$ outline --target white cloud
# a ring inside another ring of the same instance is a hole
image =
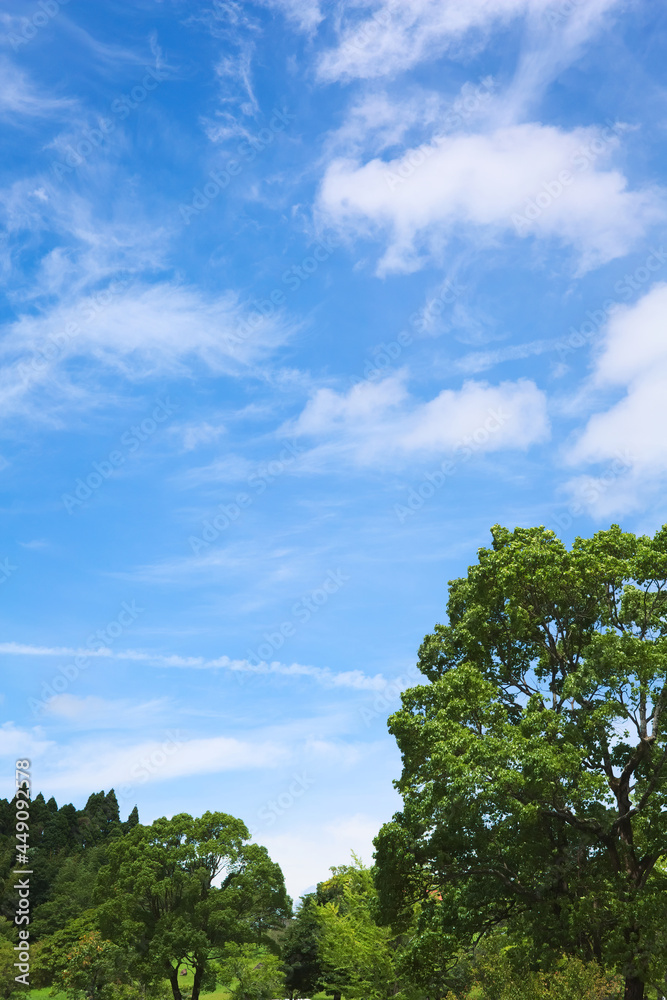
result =
[[[277,662],[238,660],[223,656],[212,659],[196,656],[166,655],[137,650],[122,650],[114,651],[109,648],[89,649],[66,647],[49,647],[10,642],[0,643],[0,652],[6,655],[44,657],[71,657],[100,658],[141,662],[156,666],[207,670],[212,669],[225,669],[237,674],[271,674],[294,678],[310,677],[328,688],[348,688],[358,690],[382,691],[387,687],[388,681],[381,673],[371,677],[358,670],[335,672],[327,668],[295,663],[289,664]],[[81,699],[74,699],[69,694],[49,699],[45,704],[46,710],[52,714],[65,715],[69,712],[78,717],[83,711]],[[93,698],[90,703],[90,708],[104,714],[108,707]],[[150,702],[151,710],[158,707],[159,702]]]
[[[75,384],[67,373],[67,362],[73,358],[85,358],[101,366],[115,369],[132,380],[166,373],[186,374],[194,362],[204,363],[211,371],[239,372],[240,367],[262,356],[286,336],[279,318],[268,319],[256,312],[246,311],[234,293],[209,298],[196,289],[167,283],[150,285],[117,281],[98,292],[70,300],[40,314],[26,314],[6,328],[0,352],[8,360],[0,377],[0,409],[9,412],[23,410],[42,415],[49,404],[65,401],[94,405],[96,385]],[[39,407],[29,398],[34,389],[40,392]]]
[[[199,423],[189,423],[174,428],[174,432],[181,437],[184,451],[191,451],[196,449],[200,446],[210,444],[216,442],[220,436],[226,434],[226,429],[224,425],[220,424],[213,425],[207,421],[203,421]]]
[[[568,503],[568,511],[577,517],[584,511],[599,521],[607,521],[620,512],[629,512],[637,507],[637,480],[633,473],[633,467],[631,461],[619,452],[618,456],[608,463],[599,475],[583,475],[574,477],[565,483],[561,491],[566,495]]]
[[[522,359],[556,350],[556,341],[535,340],[535,341],[488,350],[471,352],[456,361],[454,367],[459,371],[468,375],[473,375],[493,367],[508,360]]]
[[[326,154],[330,159],[337,155],[352,156],[360,155],[365,149],[372,149],[376,155],[388,148],[405,143],[406,134],[413,129],[433,129],[448,115],[468,118],[472,115],[462,105],[467,100],[472,112],[480,108],[490,96],[493,82],[490,78],[486,78],[486,86],[477,90],[472,85],[465,85],[451,104],[440,93],[421,90],[398,96],[381,91],[371,91],[360,96],[351,106],[342,125],[327,136]],[[474,94],[481,95],[475,102]]]
[[[609,320],[600,351],[595,361],[590,387],[599,391],[623,387],[623,397],[589,418],[585,428],[567,454],[569,462],[577,465],[607,463],[611,470],[624,464],[624,472],[613,489],[599,490],[587,503],[590,509],[604,516],[615,511],[627,512],[645,505],[667,476],[667,440],[664,429],[667,419],[667,340],[665,336],[665,316],[667,312],[667,283],[655,284],[635,305],[619,307]],[[570,483],[570,489],[585,488],[595,494],[595,483],[580,477]]]
[[[351,851],[355,853],[368,865],[372,863],[373,839],[377,834],[384,818],[378,820],[360,812],[346,816],[337,816],[335,823],[323,823],[311,828],[300,822],[298,828],[285,833],[270,833],[258,832],[257,838],[269,851],[271,857],[278,861],[284,874],[288,890],[296,898],[330,876],[330,867],[352,864]]]
[[[346,5],[337,46],[322,54],[318,68],[319,76],[326,81],[392,76],[428,59],[435,58],[448,51],[458,53],[468,40],[477,48],[486,35],[519,17],[529,16],[543,31],[558,31],[563,37],[562,44],[571,46],[589,33],[606,11],[616,5],[617,0],[574,0],[565,14],[563,0],[465,0],[368,0],[354,0]]]
[[[258,0],[266,7],[280,11],[288,18],[296,23],[301,30],[308,32],[314,31],[324,18],[320,8],[319,0]]]
[[[657,283],[633,305],[621,307],[609,321],[603,348],[596,361],[595,380],[598,385],[628,385],[638,378],[649,376],[659,366],[663,368],[667,365],[667,338],[665,334],[665,317],[667,313],[667,283]],[[650,266],[660,267],[660,261],[653,253],[649,258]],[[667,259],[663,250],[662,259]]]
[[[532,381],[505,382],[495,386],[473,381],[466,382],[460,390],[444,390],[434,399],[423,403],[410,398],[401,376],[392,376],[381,381],[359,383],[346,393],[338,393],[330,389],[318,389],[298,418],[286,430],[296,436],[306,436],[323,440],[320,451],[325,456],[343,453],[362,464],[392,460],[403,461],[410,456],[449,453],[470,445],[481,451],[493,451],[510,448],[524,449],[548,437],[549,429],[545,396]]]
[[[18,727],[11,721],[0,725],[0,755],[17,759],[30,758],[49,752],[54,744],[50,741],[45,739],[41,730],[37,727],[30,730]]]
[[[26,542],[18,541],[20,546],[26,549],[36,551],[46,550],[51,548],[51,544],[49,541],[42,539],[33,539]]]
[[[667,419],[667,367],[664,363],[655,370],[629,380],[626,395],[608,409],[591,417],[583,433],[572,450],[571,457],[572,462],[595,462],[607,460],[622,450],[629,452],[636,467],[641,466],[648,472],[652,467],[657,473],[667,470],[667,441],[664,430]]]
[[[602,168],[598,162],[618,145],[618,134],[611,129],[581,128],[568,132],[556,127],[530,123],[499,128],[490,133],[442,135],[388,162],[375,158],[365,163],[342,157],[330,163],[323,180],[317,203],[325,222],[356,235],[386,238],[389,245],[378,267],[379,273],[416,270],[428,254],[439,255],[452,232],[465,226],[493,235],[531,236],[554,239],[579,253],[581,271],[625,254],[651,223],[664,216],[661,196],[653,190],[630,191],[621,171]]]
[[[198,355],[212,368],[224,368],[231,359],[245,360],[257,353],[273,326],[258,314],[254,332],[247,322],[236,296],[231,293],[209,300],[197,289],[165,283],[151,285],[133,284],[126,288],[123,282],[113,282],[109,288],[71,304],[61,306],[46,316],[37,317],[25,316],[11,327],[9,333],[13,344],[34,351],[47,348],[55,342],[54,354],[72,356],[88,354],[107,364],[128,368],[130,373],[147,374],[157,370],[177,369],[185,358]],[[68,324],[74,324],[74,330],[68,334]]]
[[[5,58],[0,58],[0,116],[13,121],[23,118],[58,118],[70,112],[77,103],[71,99],[48,96],[41,92],[16,65]]]
[[[119,747],[118,740],[86,742],[56,751],[51,747],[48,758],[40,766],[41,785],[51,794],[64,792],[69,795],[89,792],[91,788],[103,788],[156,781],[160,782],[193,775],[262,768],[274,768],[290,759],[292,750],[273,741],[251,740],[246,741],[222,736],[195,739],[177,738],[170,732],[165,739],[154,739]]]

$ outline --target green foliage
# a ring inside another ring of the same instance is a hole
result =
[[[30,834],[29,865],[33,871],[31,878],[32,940],[51,935],[91,906],[93,890],[99,868],[106,863],[106,847],[111,840],[122,835],[138,819],[136,808],[125,823],[120,822],[117,800],[114,791],[93,793],[82,810],[77,810],[70,803],[59,808],[54,798],[46,801],[40,792],[30,805]],[[2,799],[0,804],[0,914],[12,920],[16,905],[12,870],[15,866],[15,802]]]
[[[0,940],[0,998],[4,1000],[25,995],[25,989],[19,986],[15,981],[15,977],[18,973],[18,969],[15,968],[14,964],[17,960],[13,944],[5,938]]]
[[[0,916],[0,940],[4,940],[9,941],[13,944],[18,941],[18,930],[16,924],[12,921],[8,920],[6,917]]]
[[[113,943],[103,939],[98,931],[89,931],[76,941],[63,955],[64,960],[54,980],[54,986],[65,993],[69,1000],[110,1000],[115,994],[113,987],[132,986],[124,951]]]
[[[265,949],[252,944],[229,943],[225,945],[223,957],[219,964],[222,981],[229,985],[231,1000],[267,1000],[284,994],[285,978],[279,957]]]
[[[315,893],[302,897],[301,905],[295,917],[289,924],[281,939],[280,946],[285,976],[286,992],[292,997],[309,997],[317,991],[322,978],[322,969],[319,956],[320,924],[317,915]]]
[[[96,895],[101,929],[111,939],[137,951],[141,974],[145,981],[167,976],[172,986],[174,1000],[182,1000],[178,976],[182,964],[194,969],[192,1000],[197,1000],[204,983],[208,963],[227,942],[247,943],[269,942],[268,931],[281,925],[292,910],[280,868],[270,860],[265,848],[248,843],[249,834],[242,821],[223,813],[207,813],[198,820],[186,814],[157,820],[149,827],[137,825],[109,846],[109,864],[100,871]]]
[[[348,1000],[384,1000],[396,978],[394,956],[388,929],[379,926],[374,922],[372,912],[376,894],[371,871],[355,858],[355,865],[333,869],[334,875],[331,880],[318,886],[318,896],[330,899],[314,909],[320,926],[319,956],[323,969],[323,984],[328,993],[342,992]]]
[[[53,934],[43,939],[36,945],[31,945],[31,983],[37,988],[51,986],[59,980],[68,963],[68,955],[76,949],[81,939],[97,932],[95,913],[92,909],[69,921],[65,926]]]
[[[621,1000],[623,993],[621,980],[606,976],[595,962],[585,962],[573,956],[563,957],[550,972],[526,972],[516,968],[507,952],[500,952],[485,959],[475,970],[475,983],[467,998],[478,1000]]]
[[[376,839],[381,918],[405,929],[419,904],[419,938],[433,937],[446,961],[486,931],[502,922],[531,942],[533,963],[546,968],[554,953],[578,954],[621,970],[637,997],[643,981],[662,979],[667,966],[667,879],[657,862],[667,845],[667,527],[651,538],[630,536],[616,526],[589,539],[577,539],[570,551],[546,529],[493,529],[493,548],[479,551],[479,563],[450,585],[447,625],[438,625],[420,648],[420,668],[430,683],[404,692],[402,709],[389,720],[405,761],[399,785],[404,808]]]
[[[38,938],[52,934],[93,906],[93,894],[99,870],[107,861],[105,845],[96,845],[61,858],[48,894],[49,898],[36,910],[31,932]]]

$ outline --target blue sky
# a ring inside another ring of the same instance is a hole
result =
[[[370,860],[372,836],[396,808],[400,758],[385,726],[400,689],[415,681],[416,647],[444,612],[448,581],[464,572],[493,524],[551,526],[567,541],[618,521],[629,531],[652,531],[664,521],[667,311],[665,14],[647,0],[266,0],[193,4],[169,0],[84,3],[5,3],[1,19],[2,214],[1,541],[2,795],[12,795],[14,757],[31,757],[35,789],[81,806],[91,792],[115,786],[124,815],[137,803],[143,821],[180,811],[223,810],[242,817],[282,866],[295,896],[357,852]]]

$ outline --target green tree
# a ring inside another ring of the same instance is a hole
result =
[[[377,895],[371,871],[354,856],[355,865],[332,868],[333,878],[318,886],[318,896],[322,903],[313,909],[319,925],[318,956],[321,967],[321,981],[326,991],[339,999],[342,993],[347,1000],[385,1000],[390,996],[404,995],[400,990],[396,967],[397,947],[388,929],[377,925],[373,917]]]
[[[285,970],[285,980],[286,990],[291,1000],[297,997],[307,997],[318,991],[322,978],[322,968],[319,956],[320,924],[317,915],[316,895],[312,893],[304,896],[295,917],[290,922],[280,942],[282,960]]]
[[[229,984],[231,1000],[270,1000],[278,995],[283,996],[285,978],[279,957],[266,949],[253,944],[228,943],[225,947],[220,969],[225,982]]]
[[[198,819],[185,814],[157,820],[150,827],[136,825],[123,837],[109,844],[109,864],[100,871],[96,897],[100,903],[100,927],[112,940],[137,949],[144,977],[164,976],[170,981],[174,1000],[182,1000],[178,971],[183,964],[194,970],[192,1000],[198,1000],[209,962],[227,942],[268,942],[268,931],[281,925],[290,914],[291,908],[280,867],[271,861],[264,847],[249,843],[249,833],[242,821],[226,814],[208,812]]]
[[[68,921],[65,926],[39,941],[37,945],[31,945],[31,970],[30,975],[31,983],[37,988],[51,986],[59,980],[68,963],[68,956],[77,946],[80,940],[98,931],[95,911],[91,909],[77,917]]]
[[[65,953],[63,962],[53,984],[65,993],[69,1000],[111,1000],[118,988],[132,983],[123,949],[103,938],[98,931],[87,931]]]
[[[81,916],[92,907],[93,894],[99,869],[107,862],[106,846],[101,844],[83,849],[61,858],[50,886],[48,894],[49,898],[36,909],[31,931],[36,938],[52,934],[65,927],[68,922]]]
[[[50,935],[90,907],[92,891],[99,867],[106,862],[105,848],[111,840],[121,836],[138,821],[136,806],[124,824],[120,822],[117,800],[113,789],[108,792],[92,793],[82,811],[69,804],[59,807],[53,797],[46,801],[41,793],[36,795],[30,806],[29,866],[33,871],[31,878],[31,907],[34,917],[31,927],[31,940]],[[13,870],[16,862],[15,802],[0,798],[0,914],[13,920],[16,904]]]
[[[509,530],[495,526],[492,548],[479,551],[479,562],[450,584],[447,625],[439,625],[420,647],[420,668],[430,683],[408,690],[390,724],[403,756],[403,774],[398,784],[405,807],[376,839],[378,876],[383,918],[401,926],[410,918],[415,900],[421,902],[421,932],[433,934],[443,955],[450,955],[499,923],[533,941],[535,968],[559,951],[596,959],[624,974],[626,1000],[643,1000],[646,982],[663,982],[667,960],[667,878],[657,863],[667,846],[667,527],[651,538],[624,533],[616,526],[567,547],[551,532],[543,528]]]
[[[112,788],[108,793],[101,792],[91,794],[84,808],[78,815],[78,821],[81,842],[84,847],[92,846],[105,840],[111,836],[119,834],[122,828],[120,820],[118,803],[115,792]]]

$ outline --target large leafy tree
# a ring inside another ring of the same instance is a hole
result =
[[[482,549],[466,577],[450,583],[447,625],[438,625],[421,646],[419,667],[429,682],[405,692],[402,707],[389,721],[403,756],[403,774],[397,785],[404,799],[404,808],[377,838],[378,883],[384,919],[405,923],[419,901],[423,935],[430,935],[442,953],[453,953],[499,923],[533,944],[532,960],[537,968],[558,950],[595,958],[624,974],[626,1000],[642,1000],[646,983],[663,981],[667,959],[667,879],[658,862],[667,849],[667,527],[652,537],[636,537],[615,526],[588,539],[577,539],[570,550],[550,531],[543,528],[509,530],[495,526],[492,547]]]
[[[265,848],[249,842],[249,833],[242,821],[226,814],[206,812],[200,819],[186,814],[156,820],[150,827],[138,825],[109,846],[109,864],[101,870],[96,891],[100,926],[112,940],[136,949],[146,982],[162,975],[170,981],[174,1000],[182,1000],[178,974],[183,965],[193,971],[192,1000],[197,1000],[202,987],[208,985],[209,961],[229,942],[270,942],[267,933],[288,918],[291,908],[280,867],[271,861]]]

